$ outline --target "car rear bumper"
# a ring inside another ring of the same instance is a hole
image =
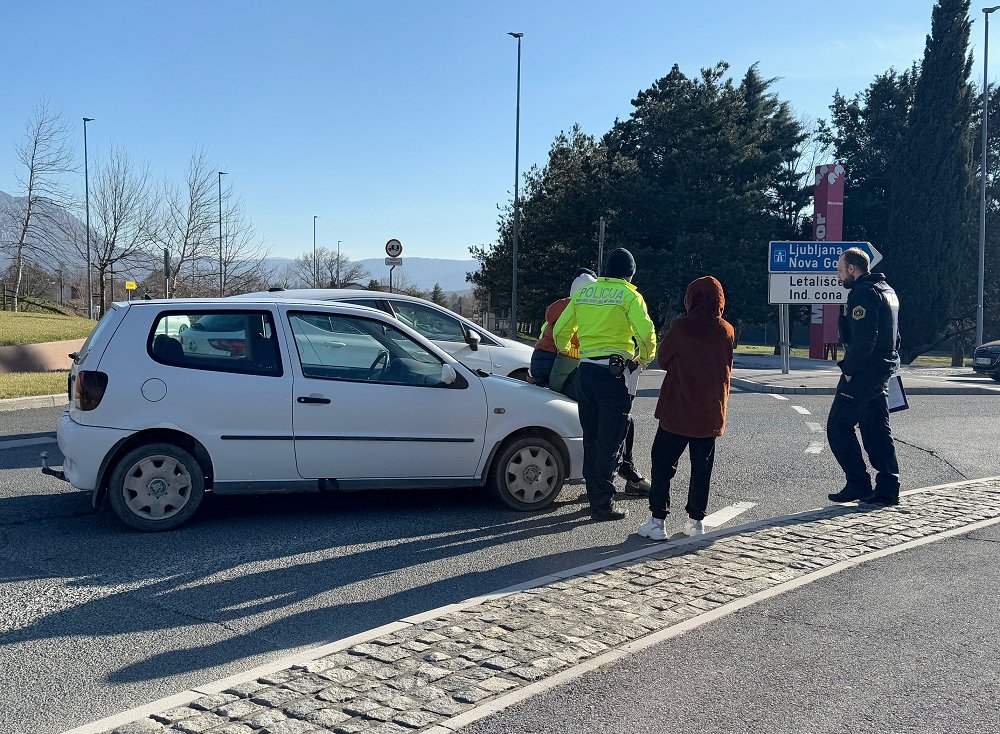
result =
[[[107,428],[83,425],[73,421],[68,410],[63,412],[58,421],[57,436],[58,445],[63,457],[63,471],[65,478],[73,487],[81,490],[90,491],[96,488],[102,464],[109,451],[122,439],[134,432]]]

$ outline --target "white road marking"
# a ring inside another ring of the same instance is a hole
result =
[[[34,438],[5,441],[0,441],[0,450],[7,449],[17,448],[26,446],[37,445],[52,443],[56,443],[57,439],[54,437],[38,437]]]
[[[773,398],[777,400],[786,401],[789,399],[787,398],[782,395],[774,393],[766,393],[768,394]]]
[[[808,427],[811,432],[816,433],[824,431],[822,424],[810,422],[806,422],[806,426]]]
[[[805,415],[811,415],[810,411],[801,406],[795,405],[790,406],[800,414]]]
[[[824,442],[810,442],[806,449],[805,448],[805,453],[810,454],[818,454],[822,452],[824,448]]]
[[[718,527],[734,519],[740,515],[756,506],[757,503],[749,502],[739,502],[723,508],[705,517],[703,521],[704,527],[713,528]]]

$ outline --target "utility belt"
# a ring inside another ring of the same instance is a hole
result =
[[[607,367],[611,376],[618,377],[623,375],[627,366],[631,370],[635,370],[639,364],[631,360],[627,360],[620,355],[608,355],[610,356],[588,357],[581,360],[581,364],[592,364],[596,366],[600,366]]]

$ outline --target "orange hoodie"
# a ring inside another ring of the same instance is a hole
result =
[[[727,404],[729,395],[735,336],[733,328],[722,316],[725,306],[725,297],[721,283],[712,276],[695,279],[688,287],[685,298],[686,315],[676,318],[660,343],[657,356],[659,366],[666,371],[654,415],[662,429],[678,435],[699,438],[724,435]]]

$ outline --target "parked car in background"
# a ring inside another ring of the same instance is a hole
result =
[[[976,372],[988,374],[996,381],[1000,382],[1000,340],[985,343],[976,349],[974,355],[973,364],[973,368]]]
[[[119,518],[134,529],[153,531],[175,528],[193,516],[207,490],[221,494],[488,486],[509,508],[534,511],[550,505],[566,482],[578,482],[582,473],[582,432],[575,403],[557,393],[522,382],[472,370],[409,327],[383,311],[345,303],[244,298],[115,302],[75,358],[69,377],[69,406],[59,420],[57,438],[64,460],[61,472],[43,466],[43,471],[66,479],[73,487],[91,492],[95,508],[106,498]],[[190,325],[179,337],[170,336],[166,323],[184,316]]]
[[[533,348],[527,345],[497,336],[471,321],[447,309],[426,300],[401,294],[343,289],[292,289],[253,293],[232,298],[249,298],[304,299],[341,302],[372,307],[389,314],[432,341],[468,367],[527,381]]]

